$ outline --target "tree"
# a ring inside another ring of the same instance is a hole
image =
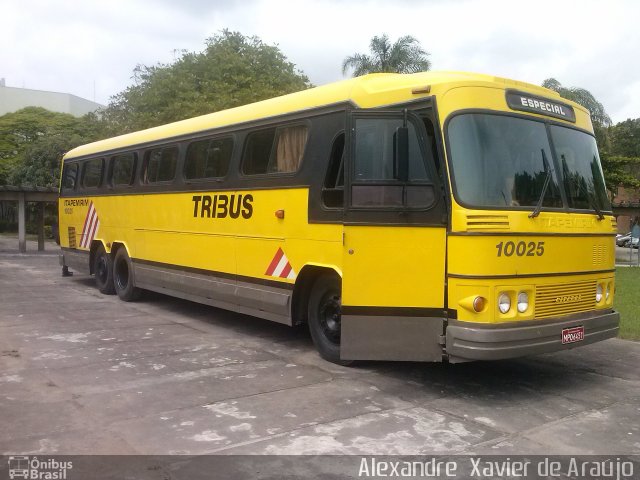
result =
[[[150,66],[138,65],[134,71],[134,84],[112,98],[110,104],[101,114],[108,134],[117,134],[142,129],[302,90],[311,86],[307,77],[294,66],[276,46],[265,45],[258,37],[246,37],[237,32],[224,31],[206,40],[204,52],[182,52],[182,56],[173,63]]]
[[[388,36],[384,34],[380,36],[374,36],[370,43],[370,55],[357,53],[347,57],[343,62],[342,67],[343,74],[346,74],[348,70],[353,69],[353,76],[359,76],[370,73],[386,72],[395,73],[413,73],[430,70],[431,63],[428,58],[430,54],[421,47],[417,39],[408,35],[400,38],[392,45]]]
[[[613,126],[609,130],[609,134],[611,145],[611,154],[626,157],[640,157],[640,118],[635,119],[628,119]]]
[[[613,189],[618,186],[633,188],[640,188],[640,118],[636,119],[629,119],[608,128],[608,146],[607,150],[603,155],[603,168],[608,176],[607,181]]]
[[[559,81],[554,78],[548,78],[542,84],[543,87],[553,90],[559,93],[561,97],[576,102],[589,110],[594,131],[601,155],[603,158],[603,152],[607,151],[609,144],[608,132],[607,130],[612,124],[611,118],[606,112],[604,107],[588,90],[578,87],[564,87]]]
[[[94,140],[98,135],[94,125],[82,118],[76,118],[69,114],[53,112],[39,107],[28,107],[15,112],[6,114],[0,118],[0,184],[43,186],[55,186],[61,157],[63,153],[80,144]]]
[[[172,64],[150,66],[138,65],[134,71],[134,84],[112,98],[109,106],[96,114],[89,114],[79,119],[70,115],[51,112],[41,108],[31,107],[0,117],[0,184],[43,186],[56,186],[59,176],[60,159],[65,152],[79,145],[103,138],[241,105],[311,87],[309,79],[294,66],[276,46],[268,46],[256,37],[245,37],[239,33],[225,30],[206,40],[204,52],[182,52],[182,56]]]
[[[90,141],[90,140],[77,134],[51,135],[39,138],[27,146],[8,177],[8,185],[20,185],[54,187],[58,186],[60,172],[61,160],[65,153],[74,148]]]
[[[542,84],[542,86],[558,92],[562,97],[575,102],[583,106],[589,110],[592,122],[594,126],[605,127],[609,127],[612,123],[611,119],[605,110],[603,105],[587,90],[579,87],[565,87],[557,80],[553,78],[548,78]]]
[[[634,188],[640,188],[640,119],[631,120],[612,126],[612,122],[604,107],[588,90],[577,87],[563,87],[559,81],[553,78],[544,80],[542,86],[558,92],[562,97],[576,102],[589,110],[597,142],[606,184],[613,199],[619,186]],[[634,141],[634,131],[636,136]]]

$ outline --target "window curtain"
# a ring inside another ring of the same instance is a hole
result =
[[[283,128],[279,133],[277,151],[277,172],[294,172],[298,170],[301,162],[308,135],[308,128],[304,126]]]

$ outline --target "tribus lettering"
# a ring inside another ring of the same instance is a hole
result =
[[[253,197],[251,194],[241,195],[234,195],[218,194],[216,195],[198,195],[191,197],[194,204],[193,216],[203,218],[225,218],[228,216],[236,220],[241,216],[245,219],[251,218],[253,211]]]

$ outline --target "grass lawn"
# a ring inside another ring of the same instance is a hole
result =
[[[621,316],[619,336],[626,339],[640,340],[640,268],[634,267],[623,268],[616,268],[616,294],[614,300],[614,308],[618,310]]]

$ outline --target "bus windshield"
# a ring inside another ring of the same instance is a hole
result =
[[[448,133],[455,192],[459,201],[469,207],[510,208],[529,208],[533,210],[539,205],[543,208],[566,209],[587,209],[597,212],[610,210],[595,140],[592,136],[580,131],[552,124],[548,129],[543,122],[501,115],[470,113],[456,116],[449,122]]]

